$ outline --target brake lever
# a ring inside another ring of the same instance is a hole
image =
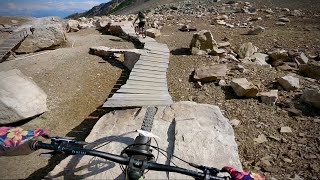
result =
[[[48,158],[48,159],[55,155],[62,154],[61,152],[57,151],[50,151],[52,152],[40,153],[39,156],[44,158]]]
[[[77,141],[70,139],[63,138],[59,137],[51,137],[50,139],[52,144],[61,145],[63,144],[64,145],[68,144],[71,145],[69,144],[73,145],[77,145],[84,146],[89,144],[89,143],[82,141]]]
[[[211,178],[211,176],[218,177],[218,175],[220,173],[224,173],[225,171],[217,169],[218,168],[204,166],[195,164],[193,163],[189,163],[189,165],[197,169],[202,170],[205,175],[205,180],[210,180]],[[219,177],[220,178],[226,180],[231,180],[231,178],[229,177]]]

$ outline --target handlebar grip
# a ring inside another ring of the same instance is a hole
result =
[[[58,149],[58,145],[56,145],[44,143],[40,141],[35,141],[35,142],[31,144],[31,149],[35,150],[42,149],[52,150],[56,150]]]

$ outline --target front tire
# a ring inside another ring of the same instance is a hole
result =
[[[157,109],[157,108],[153,106],[149,107],[148,107],[143,121],[142,123],[141,130],[149,132],[151,132],[153,124],[155,113],[156,115]]]

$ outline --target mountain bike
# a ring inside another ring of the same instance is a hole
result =
[[[152,139],[156,140],[155,136],[151,133],[154,117],[157,111],[157,107],[148,107],[140,130],[138,130],[139,134],[135,139],[134,143],[128,146],[118,155],[86,148],[83,146],[89,145],[89,143],[57,137],[50,137],[51,145],[40,141],[36,141],[32,143],[31,148],[34,150],[42,149],[53,150],[50,154],[82,155],[86,155],[98,157],[117,163],[119,163],[122,170],[126,177],[125,179],[134,180],[143,180],[146,170],[171,172],[178,173],[193,177],[196,179],[215,180],[231,180],[230,176],[222,176],[218,174],[221,172],[226,172],[213,167],[209,167],[188,162],[172,154],[172,156],[201,171],[199,171],[186,169],[181,167],[161,164],[157,164],[155,157],[152,153],[152,149],[158,150],[158,156],[160,152],[167,152],[157,146],[150,145]],[[121,166],[125,164],[125,168]],[[170,162],[172,161],[167,157]]]
[[[146,27],[139,27],[139,26],[136,22],[134,25],[134,29],[137,36],[141,35],[143,38],[146,38],[147,34],[146,31]]]

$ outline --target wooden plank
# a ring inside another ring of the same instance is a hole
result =
[[[158,55],[163,55],[170,56],[170,53],[164,52],[148,51],[145,53],[142,54],[146,54],[149,55],[147,54]]]
[[[169,49],[167,48],[158,48],[160,49],[156,48],[157,49],[149,48],[145,47],[144,50],[148,52],[155,52],[162,53],[160,52],[165,53],[170,53]]]
[[[147,82],[151,82],[166,83],[167,85],[167,79],[165,78],[157,78],[143,77],[131,76],[130,75],[129,80],[134,80]]]
[[[103,107],[122,107],[139,106],[137,107],[144,106],[167,106],[172,104],[174,102],[171,100],[142,100],[138,101],[134,100],[109,100],[105,103],[104,103]]]
[[[145,70],[154,71],[167,72],[167,68],[163,67],[156,67],[150,66],[140,65],[136,65],[135,64],[134,69],[141,69]]]
[[[159,71],[153,71],[141,69],[134,69],[130,72],[132,73],[135,72],[133,73],[145,74],[149,74],[162,75],[166,75],[167,74],[164,70],[163,72]]]
[[[157,78],[162,79],[166,79],[166,74],[160,74],[162,75],[150,73],[145,73],[131,72],[130,74],[130,78],[132,76],[142,77]]]
[[[116,93],[110,98],[113,99],[124,99],[122,98],[134,99],[136,98],[141,99],[145,98],[145,99],[149,98],[150,99],[171,99],[171,96],[168,94],[162,95],[164,94],[132,94],[120,93]]]
[[[5,53],[11,51],[9,50],[4,50],[0,49],[0,53]]]
[[[168,68],[168,63],[156,62],[145,61],[141,60],[143,61],[139,61],[134,65],[144,65],[148,66],[163,67]]]
[[[141,57],[155,58],[161,59],[162,58],[169,59],[169,56],[161,55],[156,55],[152,54],[154,55],[150,54],[144,54],[139,57],[143,56]]]
[[[157,91],[161,91],[165,92],[164,91],[168,92],[168,91],[167,87],[160,87],[152,86],[148,86],[134,85],[126,84],[120,87],[122,88],[119,89],[131,89],[146,90],[152,90]]]
[[[158,51],[169,52],[169,51],[168,47],[163,47],[157,46],[159,47],[155,46],[144,46],[144,49],[152,51]]]
[[[137,62],[141,61],[144,62],[148,62],[153,63],[151,62],[158,63],[162,63],[169,64],[169,60],[167,59],[160,59],[162,60],[158,59],[160,60],[150,59],[141,59]]]
[[[164,45],[166,46],[155,44],[146,43],[144,47],[144,49],[146,49],[153,50],[151,49],[158,50],[169,50],[168,46]]]
[[[153,90],[149,89],[150,90],[142,89],[120,89],[116,92],[119,93],[125,93],[130,94],[128,93],[137,94],[168,94],[168,92],[166,91]]]
[[[163,64],[169,64],[169,58],[151,58],[147,57],[143,56],[145,57],[140,57],[139,61],[137,61],[137,63],[141,61],[142,62],[154,63]]]
[[[141,66],[139,65],[144,66],[148,66],[157,67],[164,68],[168,68],[168,64],[166,63],[160,63],[150,62],[152,63],[144,61],[140,61],[139,63],[139,61],[134,65],[137,66]]]
[[[169,53],[168,55],[162,55],[156,54],[158,55],[154,54],[141,54],[140,58],[150,58],[163,59],[163,58],[167,59],[171,58],[170,57]]]
[[[166,83],[152,82],[139,81],[135,80],[130,80],[129,82],[128,80],[126,84],[131,85],[147,86],[154,87],[160,87],[167,88],[167,84]]]

